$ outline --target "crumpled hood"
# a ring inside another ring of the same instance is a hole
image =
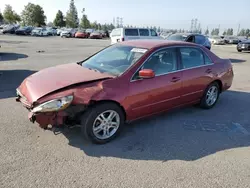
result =
[[[21,93],[23,95],[27,98],[28,102],[32,103],[36,101],[40,98],[52,92],[75,84],[104,79],[107,78],[113,78],[114,76],[108,74],[102,73],[85,68],[75,63],[66,64],[48,68],[42,70],[38,72],[33,74],[25,79],[21,84],[18,89]]]

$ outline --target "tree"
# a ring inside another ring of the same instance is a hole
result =
[[[91,28],[98,29],[98,24],[96,20],[95,22],[94,22],[90,24],[91,26]]]
[[[16,23],[20,21],[21,21],[21,19],[19,15],[14,11],[13,10],[11,6],[9,5],[5,5],[5,8],[3,13],[3,17],[6,22],[11,24]]]
[[[207,28],[205,32],[205,35],[209,35],[209,29]]]
[[[214,33],[214,29],[212,29],[211,34],[213,37]]]
[[[157,30],[157,32],[161,32],[161,30],[160,25]]]
[[[227,34],[226,30],[225,30],[222,35],[226,36],[225,35]]]
[[[87,17],[87,15],[83,14],[80,25],[81,28],[89,28],[90,26],[90,22]]]
[[[241,29],[241,30],[238,34],[238,36],[246,36],[246,30],[245,29]]]
[[[69,9],[66,15],[66,26],[73,28],[77,28],[79,24],[78,13],[76,7],[74,3],[74,0],[71,0],[70,2]]]
[[[246,29],[245,34],[246,36],[250,36],[250,29]]]
[[[227,33],[225,34],[229,35],[233,35],[233,28],[228,28],[227,31]]]
[[[55,26],[60,27],[65,27],[66,24],[64,18],[63,14],[61,10],[58,10],[58,11],[55,18],[53,22]]]
[[[46,16],[44,15],[44,11],[42,7],[39,5],[37,5],[32,3],[28,3],[25,7],[21,14],[23,25],[29,25],[38,27],[46,25],[45,23],[46,19]]]
[[[214,31],[215,36],[216,35],[219,35],[219,29],[217,27]]]
[[[4,19],[2,13],[0,11],[0,23],[3,23]]]

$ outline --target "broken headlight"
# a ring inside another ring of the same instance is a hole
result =
[[[70,96],[66,96],[59,99],[56,99],[48,101],[39,105],[32,109],[33,114],[34,113],[39,112],[52,112],[66,109],[71,103],[73,99],[73,97],[71,94]]]

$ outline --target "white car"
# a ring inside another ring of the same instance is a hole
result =
[[[34,36],[48,36],[48,30],[44,28],[36,28],[32,30],[31,35]]]
[[[225,44],[225,40],[220,37],[221,36],[213,36],[209,38],[209,40],[212,44],[217,45],[224,45]]]
[[[129,40],[146,39],[163,39],[162,37],[158,35],[156,31],[152,29],[142,28],[115,28],[117,29],[113,29],[111,33],[110,32],[111,44],[115,44],[115,43]]]

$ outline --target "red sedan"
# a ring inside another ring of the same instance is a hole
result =
[[[87,38],[90,36],[84,31],[77,31],[75,35],[75,38]]]
[[[105,143],[113,139],[122,129],[124,123],[182,106],[195,104],[199,104],[201,108],[210,109],[215,105],[221,93],[230,88],[234,77],[232,66],[229,59],[222,59],[204,47],[192,43],[180,42],[173,42],[162,40],[136,40],[119,43],[108,47],[81,62],[56,66],[42,70],[26,78],[17,89],[17,101],[21,102],[29,111],[29,119],[33,122],[37,122],[42,128],[46,128],[49,124],[53,126],[80,124],[84,137],[95,143]]]

